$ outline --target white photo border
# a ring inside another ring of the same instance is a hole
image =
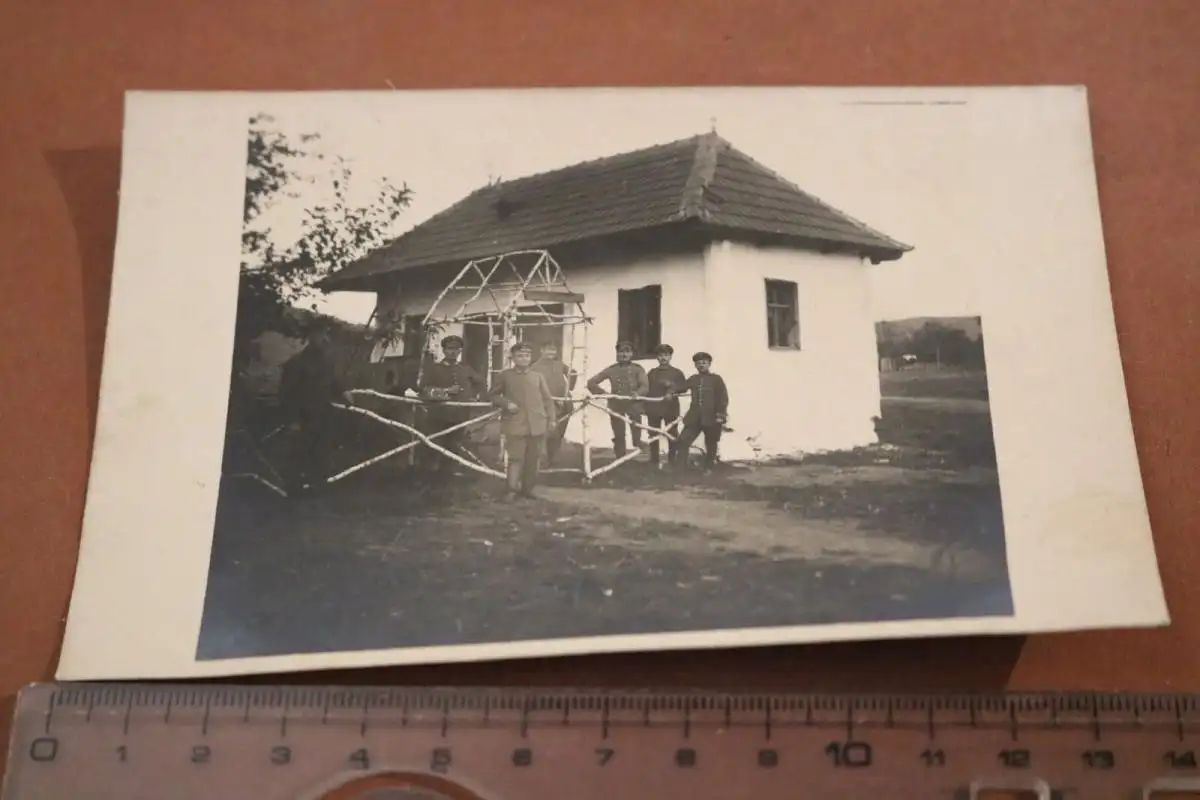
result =
[[[865,88],[584,89],[462,90],[431,92],[232,93],[134,92],[127,94],[119,223],[93,460],[75,583],[57,680],[172,679],[337,668],[488,660],[593,653],[1161,626],[1168,623],[1132,432],[1113,315],[1093,161],[1086,92],[1082,87]],[[252,114],[285,102],[350,107],[360,104],[438,100],[437,112],[470,115],[474,95],[500,91],[520,102],[588,104],[595,92],[618,93],[634,113],[658,113],[675,92],[757,93],[764,108],[781,108],[801,95],[905,103],[956,94],[971,99],[973,141],[960,143],[1004,167],[972,173],[981,218],[990,214],[996,229],[969,231],[1008,264],[1004,270],[973,269],[978,306],[963,313],[983,317],[992,420],[1000,475],[1014,615],[598,637],[205,660],[195,658],[209,570],[224,439],[241,245],[247,126]],[[1025,208],[1012,208],[1016,197],[1028,198]]]

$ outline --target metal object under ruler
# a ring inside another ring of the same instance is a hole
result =
[[[29,686],[18,696],[2,799],[175,798],[482,800],[705,798],[896,798],[1095,800],[1200,796],[1200,695],[1073,694],[947,695],[810,695],[568,690],[284,687],[201,685],[82,684]]]

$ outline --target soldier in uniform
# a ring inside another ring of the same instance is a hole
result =
[[[648,375],[642,366],[633,361],[633,345],[623,340],[616,345],[617,361],[592,377],[587,384],[588,392],[595,394],[602,393],[602,383],[607,380],[610,385],[609,394],[634,398],[646,396],[649,389]],[[615,458],[622,458],[626,453],[626,423],[622,416],[630,421],[630,434],[634,448],[641,448],[641,426],[644,412],[642,402],[636,399],[609,399],[607,405],[609,410],[620,416],[610,416]]]
[[[686,466],[690,446],[703,433],[705,445],[705,472],[710,472],[716,462],[719,442],[727,420],[729,397],[726,385],[720,376],[711,372],[712,356],[706,352],[698,352],[692,357],[697,373],[688,378],[685,389],[691,394],[691,404],[683,419],[683,431],[678,441],[678,446],[682,464]]]
[[[551,463],[555,458],[561,446],[572,409],[572,402],[568,398],[575,385],[577,374],[559,358],[559,349],[555,342],[546,342],[541,345],[539,359],[530,368],[544,377],[552,395],[556,400],[556,426],[547,434],[546,447],[546,464]]]
[[[646,402],[647,419],[649,426],[660,429],[665,427],[673,439],[669,440],[668,464],[674,464],[677,458],[680,408],[680,403],[675,396],[684,390],[687,378],[681,370],[671,365],[674,349],[666,343],[659,345],[656,351],[658,365],[648,372],[649,389],[647,397],[659,397],[663,400]],[[660,444],[656,434],[650,432],[650,463],[656,466],[660,465]]]
[[[288,473],[289,494],[297,494],[327,477],[327,460],[331,444],[334,409],[331,404],[340,399],[351,405],[354,399],[338,374],[336,363],[330,350],[330,323],[319,318],[306,327],[304,348],[284,363],[281,376],[279,399],[285,423],[294,436]]]
[[[532,347],[526,343],[517,343],[511,350],[513,366],[500,372],[489,395],[495,405],[503,411],[501,426],[508,458],[506,499],[511,500],[518,496],[532,497],[547,436],[556,426],[556,405],[549,386],[541,373],[531,369]]]
[[[477,410],[469,407],[443,405],[448,401],[467,402],[478,400],[485,390],[485,383],[475,370],[461,362],[463,339],[456,335],[449,335],[440,340],[443,358],[426,366],[417,392],[425,402],[424,434],[428,436],[469,420]],[[448,451],[458,454],[462,450],[467,432],[464,427],[432,440]],[[447,462],[436,451],[430,451],[429,472],[438,473]]]

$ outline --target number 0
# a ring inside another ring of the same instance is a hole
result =
[[[48,737],[34,739],[29,748],[29,755],[31,760],[39,762],[50,762],[56,759],[58,752],[58,743],[57,739]]]
[[[844,743],[832,742],[825,749],[826,755],[830,756],[837,767],[854,768],[870,767],[873,761],[873,751],[870,743],[859,741],[849,741]]]

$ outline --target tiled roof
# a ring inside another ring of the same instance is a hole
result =
[[[326,289],[348,288],[357,279],[405,269],[468,261],[518,250],[543,249],[691,220],[727,232],[769,234],[809,246],[840,249],[882,260],[894,260],[912,248],[879,232],[820,201],[741,152],[713,132],[483,187],[377,250],[326,279]]]

